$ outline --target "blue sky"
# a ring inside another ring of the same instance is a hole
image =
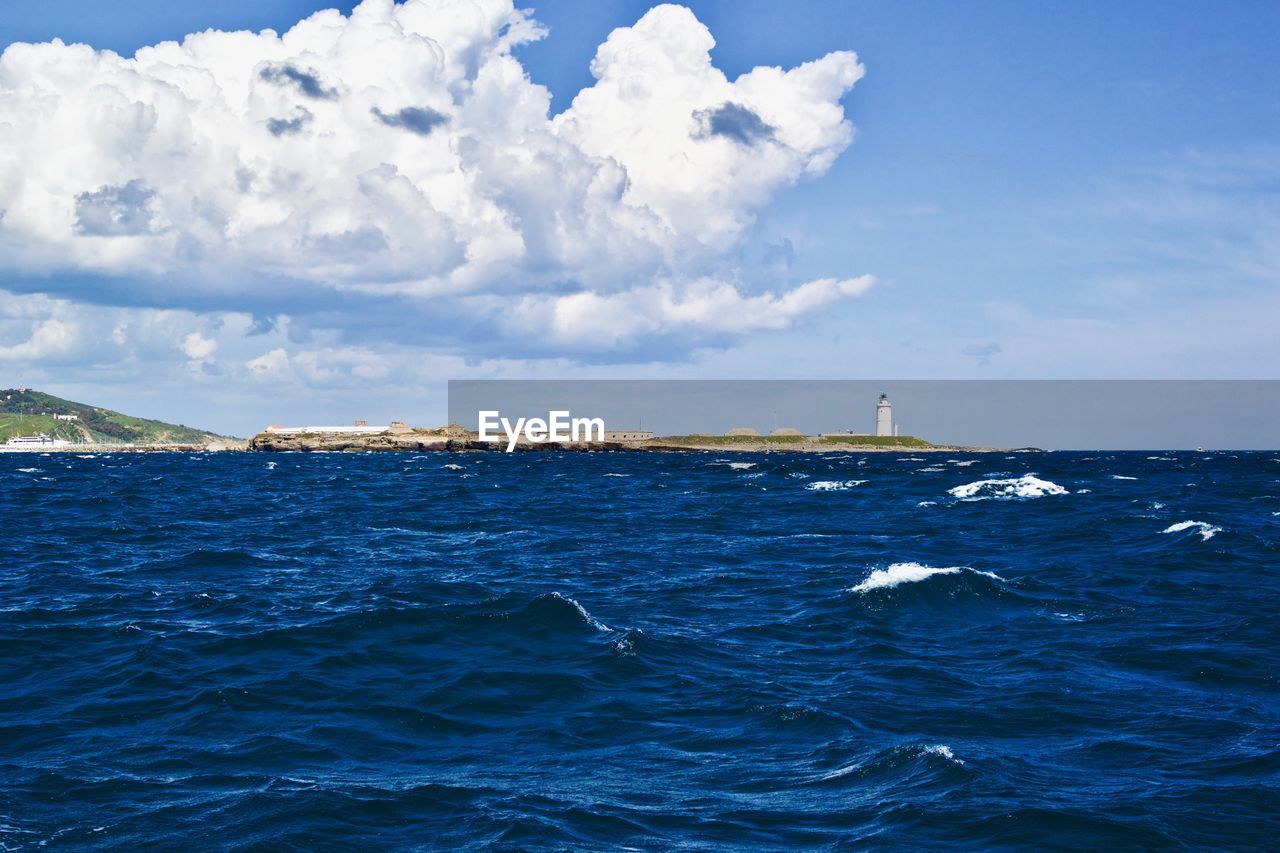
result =
[[[2,265],[22,306],[0,317],[0,368],[16,380],[109,405],[245,433],[268,421],[403,417],[425,423],[443,416],[443,381],[459,372],[506,376],[916,378],[1270,378],[1280,354],[1280,93],[1280,7],[1267,3],[1063,3],[757,2],[686,3],[716,39],[710,58],[730,81],[758,66],[794,67],[836,51],[854,51],[865,72],[837,101],[857,133],[827,167],[793,180],[788,172],[741,203],[748,225],[700,241],[720,243],[714,258],[664,255],[662,277],[728,280],[743,299],[822,281],[874,276],[874,286],[848,288],[803,316],[773,312],[751,325],[667,328],[659,317],[621,348],[584,336],[549,339],[527,326],[496,325],[454,305],[422,313],[411,295],[372,305],[294,283],[333,273],[283,256],[277,264],[257,250],[237,281],[270,267],[270,286],[211,283],[185,289],[171,266],[160,278],[132,267],[41,265],[28,257]],[[49,2],[12,4],[0,24],[0,44],[61,38],[123,53],[206,29],[286,29],[327,4],[299,2],[210,4]],[[550,89],[550,115],[569,110],[578,91],[593,86],[590,61],[614,28],[634,26],[651,4],[542,2],[532,8],[548,35],[511,50],[532,81]],[[48,346],[36,345],[44,312],[59,312],[78,337],[175,323],[169,347],[159,331],[121,356],[108,346],[68,346],[47,326]],[[603,291],[610,267],[553,273],[545,292]],[[266,336],[253,331],[271,321],[268,290],[294,314]],[[186,312],[95,324],[82,312]],[[410,375],[400,365],[427,359],[433,370]],[[284,351],[247,372],[238,366]],[[627,299],[606,315],[636,310]],[[542,275],[536,264],[514,275]]]

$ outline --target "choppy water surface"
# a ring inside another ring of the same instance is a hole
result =
[[[546,454],[417,455],[0,455],[3,566],[0,579],[0,843],[9,848],[159,846],[368,847],[647,848],[1084,845],[1269,847],[1280,832],[1280,455],[1180,453],[909,455]]]

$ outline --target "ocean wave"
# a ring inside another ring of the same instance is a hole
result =
[[[999,581],[1005,580],[994,573],[963,567],[932,567],[913,562],[892,564],[886,569],[873,570],[863,581],[849,590],[850,592],[865,593],[876,589],[893,588],[905,583],[911,583],[923,581],[938,575],[950,575],[968,572],[981,575]]]
[[[1201,536],[1203,541],[1207,541],[1220,532],[1222,532],[1222,528],[1205,522],[1191,520],[1187,520],[1171,525],[1161,532],[1167,534],[1180,532],[1190,529],[1195,529]]]
[[[817,782],[827,782],[840,779],[851,775],[868,776],[889,772],[893,772],[909,767],[922,759],[926,760],[930,757],[940,758],[953,765],[964,766],[965,762],[955,756],[954,751],[946,744],[916,745],[897,746],[882,751],[868,761],[855,762],[838,768],[818,777]]]
[[[849,480],[845,481],[816,481],[806,485],[806,490],[817,491],[840,491],[845,490],[859,486],[868,482],[867,480]]]
[[[553,591],[549,596],[550,598],[567,603],[573,607],[581,618],[590,626],[603,633],[612,633],[613,629],[590,614],[583,605],[573,598],[564,595],[557,591]]]
[[[727,464],[729,468],[737,470],[746,470],[755,467],[756,463],[752,462],[731,462]]]
[[[1032,472],[1017,478],[980,480],[947,490],[954,497],[966,500],[981,500],[995,498],[1003,499],[1012,498],[1034,498],[1050,495],[1061,495],[1068,494],[1068,490],[1055,483],[1038,478]]]
[[[1134,481],[1138,479],[1137,477],[1128,476],[1115,474],[1110,475],[1110,479],[1117,480],[1123,480]]]
[[[963,760],[956,758],[952,750],[948,745],[942,744],[928,745],[923,750],[925,754],[935,755],[960,765],[964,764]]]

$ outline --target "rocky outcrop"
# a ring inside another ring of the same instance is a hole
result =
[[[638,451],[661,452],[699,451],[732,452],[898,452],[958,451],[985,449],[929,444],[913,438],[910,443],[892,444],[871,438],[866,446],[844,440],[834,441],[817,437],[785,435],[768,437],[677,436],[645,440],[555,443],[519,441],[516,452],[587,451]],[[482,442],[471,432],[458,425],[433,429],[394,428],[378,434],[336,433],[260,434],[249,441],[248,450],[270,452],[498,452],[506,449],[506,442]]]

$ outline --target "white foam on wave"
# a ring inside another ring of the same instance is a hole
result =
[[[923,472],[927,472],[932,473],[941,472],[945,470],[944,468],[937,466],[929,466],[927,467],[923,467],[917,470],[918,473]]]
[[[1145,458],[1149,460],[1162,461],[1177,461],[1175,457],[1155,456],[1150,456]]]
[[[442,466],[444,469],[457,470],[463,470],[463,466],[459,464],[453,463],[449,463]]]
[[[758,463],[750,462],[728,462],[728,467],[735,470],[746,470],[754,467]]]
[[[1138,479],[1138,478],[1130,476],[1120,475],[1114,474],[1109,477],[1114,480],[1123,480],[1134,481]]]
[[[571,597],[563,595],[556,590],[551,593],[552,597],[566,602],[572,605],[586,622],[595,629],[603,633],[611,633],[613,629],[595,618],[589,613],[583,605]]]
[[[278,463],[274,461],[267,461],[266,466],[267,470],[274,470],[277,466]]]
[[[962,461],[956,460],[948,460],[957,467],[967,467],[976,464],[976,460],[966,460]]]
[[[602,476],[609,477],[626,478],[631,476],[630,474],[618,473],[607,473]]]
[[[916,505],[919,507],[923,507],[936,506],[938,502],[934,501],[921,501]]]
[[[956,758],[950,747],[944,744],[935,744],[924,748],[924,753],[935,755],[957,764],[962,765],[964,764],[963,760]]]
[[[848,480],[846,481],[816,481],[806,485],[806,490],[819,491],[840,491],[849,489],[866,483],[868,480]]]
[[[1207,541],[1220,532],[1222,532],[1222,528],[1204,522],[1191,520],[1187,520],[1169,526],[1161,532],[1167,534],[1180,532],[1190,529],[1195,529],[1201,536],[1203,541]]]
[[[966,500],[980,500],[994,498],[1034,498],[1050,495],[1068,495],[1068,490],[1055,483],[1038,478],[1032,472],[1017,478],[982,480],[949,489],[948,492],[955,497]]]
[[[923,581],[937,575],[950,575],[968,572],[985,576],[998,581],[1005,580],[994,573],[963,567],[933,567],[911,562],[891,564],[887,569],[874,570],[860,583],[848,590],[852,592],[865,593],[876,589],[893,588],[905,583],[911,583]]]
[[[916,563],[893,564],[886,569],[875,570],[862,582],[851,588],[852,592],[864,593],[875,589],[896,587],[904,583],[920,582],[936,575],[958,574],[962,569],[958,567],[939,568],[926,566]]]

